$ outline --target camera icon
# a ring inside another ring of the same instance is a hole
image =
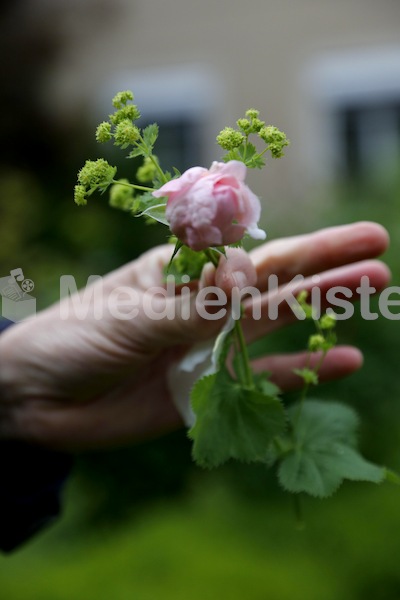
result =
[[[0,295],[2,298],[2,306],[1,315],[8,320],[15,322],[19,322],[36,313],[36,299],[29,294],[34,290],[34,282],[30,279],[25,279],[23,272],[20,267],[10,271],[10,275],[0,279]]]

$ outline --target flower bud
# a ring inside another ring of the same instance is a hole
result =
[[[336,327],[336,318],[332,315],[325,314],[320,318],[319,323],[322,330],[330,330]]]
[[[323,335],[319,334],[315,334],[310,336],[308,343],[308,347],[311,352],[315,352],[326,349],[325,348],[325,339]]]
[[[116,128],[114,137],[115,141],[115,145],[119,146],[123,149],[135,143],[140,137],[140,133],[138,127],[132,124],[130,120],[127,119],[122,121],[118,124]]]
[[[136,175],[137,180],[141,183],[145,183],[153,180],[156,174],[157,170],[155,165],[153,161],[148,157],[146,157],[141,167],[138,168]],[[152,157],[156,160],[155,156]]]
[[[118,110],[114,113],[109,116],[110,121],[113,125],[117,125],[123,121],[128,120],[133,121],[137,120],[140,116],[140,112],[136,105],[127,105]]]
[[[229,151],[234,149],[240,146],[244,140],[243,134],[237,131],[230,127],[225,127],[220,133],[217,137],[217,143],[224,149]]]
[[[86,194],[86,190],[84,186],[82,185],[76,185],[74,189],[74,199],[75,203],[79,206],[82,206],[87,204]]]
[[[112,138],[111,129],[111,124],[108,122],[101,122],[97,128],[96,133],[96,141],[100,143],[104,143],[108,141]]]
[[[255,109],[251,108],[246,111],[245,116],[252,120],[258,118],[259,116],[259,111]]]
[[[265,126],[260,129],[259,133],[259,137],[267,144],[273,158],[279,158],[284,155],[283,148],[289,145],[289,141],[284,133],[277,128],[273,126]]]
[[[210,247],[233,244],[241,240],[246,231],[255,239],[265,239],[266,233],[257,227],[261,211],[260,201],[244,183],[247,167],[240,161],[233,160],[226,163],[214,162],[209,170],[199,167],[194,167],[186,171],[182,176],[167,183],[152,194],[156,197],[168,197],[166,216],[169,222],[171,230],[179,240],[194,250],[199,251]]]
[[[252,128],[251,123],[248,119],[244,118],[242,118],[237,120],[237,124],[238,126],[246,135],[251,133],[252,132]]]
[[[89,190],[93,190],[103,186],[109,185],[112,181],[116,172],[116,167],[112,167],[105,159],[99,159],[95,161],[88,160],[78,174],[78,183],[85,188],[89,188]]]
[[[118,109],[122,108],[122,106],[126,105],[128,101],[133,101],[134,97],[132,91],[128,90],[126,91],[122,91],[117,93],[113,99],[112,102],[113,106]]]
[[[133,188],[128,185],[121,185],[130,183],[127,179],[120,179],[117,183],[113,184],[110,189],[109,203],[111,207],[120,209],[125,210],[129,210],[132,208],[134,201],[134,195]]]

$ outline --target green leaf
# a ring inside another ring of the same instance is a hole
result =
[[[145,148],[141,145],[137,145],[137,147],[136,147],[129,153],[128,158],[135,158],[139,156],[147,157],[148,154]]]
[[[228,152],[223,156],[222,160],[226,163],[232,160],[237,160],[243,162],[244,162],[242,157],[237,148],[233,149]]]
[[[166,267],[166,273],[168,274],[170,266],[171,266],[172,262],[177,254],[178,254],[179,250],[183,247],[183,243],[179,240],[177,238],[173,238],[176,240],[174,250],[170,260],[167,266]]]
[[[209,260],[205,253],[202,251],[195,251],[191,249],[186,245],[182,245],[177,255],[176,255],[168,266],[167,270],[167,274],[173,274],[177,280],[181,279],[183,275],[189,276],[190,280],[194,280],[199,279],[204,266]]]
[[[147,146],[148,152],[151,152],[156,141],[158,136],[159,130],[159,126],[155,123],[149,125],[143,130],[142,135],[145,145]]]
[[[225,368],[217,373],[201,378],[194,386],[191,396],[193,409],[196,415],[196,423],[189,432],[189,437],[194,441],[193,448],[193,459],[201,466],[211,468],[222,464],[232,458],[245,462],[253,462],[265,460],[268,446],[273,438],[282,433],[285,427],[285,416],[283,406],[276,398],[268,396],[256,390],[243,388],[231,378]]]
[[[299,368],[293,369],[293,372],[297,375],[302,378],[305,384],[319,385],[318,384],[319,380],[318,378],[318,374],[313,370],[305,367],[300,369]]]
[[[327,403],[315,400],[311,400],[304,403],[299,413],[299,405],[291,407],[288,411],[293,430],[292,446],[282,459],[278,472],[278,478],[283,488],[293,493],[304,492],[320,498],[329,496],[336,491],[344,479],[381,483],[385,477],[385,469],[377,466],[364,459],[356,450],[356,430],[358,426],[358,418],[354,410],[347,406],[337,403]]]
[[[143,211],[135,216],[139,217],[143,216],[148,217],[169,227],[169,223],[165,216],[166,208],[166,204],[156,204],[158,205],[151,206],[147,208]]]
[[[239,155],[241,156],[241,160],[247,164],[247,162],[251,160],[257,153],[257,149],[256,148],[253,144],[249,143],[245,144],[247,145],[243,144],[238,148]]]
[[[227,322],[227,323],[217,337],[215,341],[212,353],[212,362],[216,370],[225,368],[225,364],[232,344],[234,332],[234,323],[233,318],[232,320]]]
[[[162,205],[166,206],[166,199],[161,198],[157,198],[150,192],[145,192],[135,197],[136,202],[135,209],[134,213],[142,213],[148,209],[154,207]]]
[[[280,388],[270,380],[271,373],[266,371],[259,373],[253,375],[254,382],[258,390],[267,395],[272,396],[278,396],[281,392]]]
[[[252,157],[246,161],[246,164],[248,168],[256,168],[261,169],[265,166],[266,162],[264,158],[258,154],[257,154]]]

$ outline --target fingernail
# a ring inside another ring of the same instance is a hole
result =
[[[241,289],[247,286],[248,282],[247,277],[244,272],[240,271],[235,271],[232,273],[232,277],[234,281],[236,286]]]

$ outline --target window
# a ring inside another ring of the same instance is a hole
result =
[[[313,106],[310,117],[315,125],[312,129],[313,147],[319,151],[312,154],[320,173],[326,173],[329,178],[338,177],[367,177],[385,170],[400,168],[400,47],[369,49],[339,53],[321,58],[314,62],[308,70],[305,79],[307,89],[313,96],[308,98]]]
[[[397,164],[400,169],[400,97],[397,102],[351,103],[338,108],[335,117],[337,125],[339,166],[341,175],[349,177],[367,176],[367,174],[395,168]]]

